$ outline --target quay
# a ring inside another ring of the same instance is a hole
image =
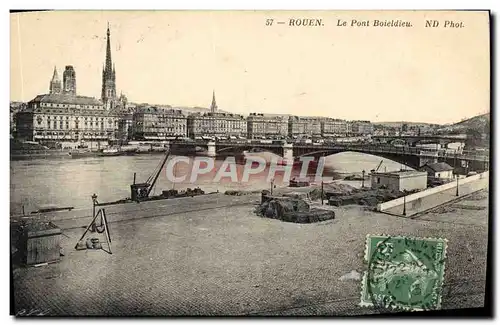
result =
[[[64,255],[59,262],[39,267],[13,267],[15,313],[36,310],[43,315],[106,315],[110,316],[157,315],[346,315],[387,312],[358,306],[360,299],[360,276],[365,268],[363,261],[366,234],[387,234],[426,237],[437,237],[449,239],[442,299],[442,309],[480,307],[484,305],[488,235],[488,191],[484,190],[426,213],[414,219],[405,218],[369,211],[359,206],[329,207],[336,212],[336,219],[313,224],[295,224],[257,216],[254,211],[261,195],[229,196],[217,194],[171,200],[153,201],[106,207],[113,247],[112,256],[100,250],[75,251],[74,246],[90,219],[90,209],[55,212],[45,215],[63,230],[62,245]]]

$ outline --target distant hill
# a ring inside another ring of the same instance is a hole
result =
[[[477,130],[481,132],[486,128],[489,128],[490,122],[490,113],[486,113],[486,114],[476,116],[462,121],[454,124],[451,127],[459,129],[472,129]]]
[[[420,126],[429,126],[436,125],[431,123],[417,122],[408,122],[402,121],[400,122],[373,122],[374,125],[379,125],[387,127],[396,128],[401,128],[403,124],[407,124],[409,127]]]
[[[456,132],[463,131],[470,129],[476,130],[482,133],[484,132],[485,127],[489,128],[490,122],[490,113],[480,115],[467,119],[465,119],[459,122],[452,124],[445,124],[441,125],[429,123],[409,122],[403,122],[405,121],[397,122],[373,122],[374,125],[381,125],[381,126],[401,128],[403,124],[407,124],[409,127],[416,126],[440,126],[440,130],[452,131]]]
[[[209,108],[197,107],[173,107],[173,108],[182,110],[184,112],[188,114],[203,113],[211,112]],[[216,112],[223,113],[232,113],[230,112],[219,109],[217,109]]]

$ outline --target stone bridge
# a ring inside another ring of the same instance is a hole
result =
[[[298,160],[302,157],[314,157],[316,159],[343,152],[356,152],[373,155],[391,160],[407,166],[413,168],[417,169],[427,163],[440,162],[445,162],[452,166],[467,166],[467,170],[472,171],[481,171],[489,169],[489,155],[480,155],[476,153],[460,153],[462,154],[449,153],[444,150],[428,150],[408,146],[402,147],[398,147],[387,144],[346,144],[324,145],[279,143],[243,143],[221,142],[193,142],[180,145],[184,148],[195,146],[205,149],[208,156],[241,156],[244,152],[261,151],[265,151],[273,153],[288,160]]]

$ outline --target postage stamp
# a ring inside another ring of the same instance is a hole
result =
[[[365,273],[362,282],[361,302],[359,306],[371,306],[384,309],[395,309],[415,311],[441,309],[441,291],[444,278],[447,243],[447,239],[435,238],[420,238],[400,236],[374,235],[367,235],[365,251],[365,260],[368,265],[368,269]]]

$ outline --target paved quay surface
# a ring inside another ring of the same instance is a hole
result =
[[[448,252],[442,301],[442,308],[463,308],[484,306],[488,225],[488,192],[481,192],[412,220],[368,211],[359,206],[335,207],[336,219],[314,224],[294,224],[260,217],[252,213],[259,196],[221,198],[218,203],[197,203],[198,198],[188,198],[190,212],[179,212],[148,218],[118,220],[110,224],[113,254],[109,255],[103,251],[75,251],[73,248],[84,229],[78,227],[81,222],[68,221],[61,240],[65,255],[60,262],[39,267],[15,268],[13,272],[16,312],[35,310],[48,315],[348,315],[381,312],[365,307],[359,307],[361,280],[340,280],[342,276],[355,271],[361,273],[367,268],[363,261],[366,234],[410,235],[421,237],[439,237],[448,239]],[[232,200],[239,200],[240,205],[224,206]],[[137,209],[134,214],[150,211]]]

